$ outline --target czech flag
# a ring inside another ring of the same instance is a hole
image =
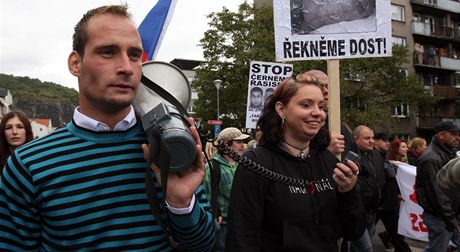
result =
[[[140,25],[138,29],[142,42],[144,53],[142,58],[142,62],[149,61],[155,58],[157,54],[159,48],[173,13],[176,4],[176,0],[159,0],[156,4],[147,15]]]

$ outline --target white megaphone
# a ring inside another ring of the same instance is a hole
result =
[[[136,112],[141,118],[142,124],[145,131],[151,147],[151,152],[160,148],[168,154],[169,172],[177,173],[191,167],[195,160],[196,156],[196,144],[190,133],[188,122],[185,120],[188,115],[186,108],[190,105],[191,95],[191,88],[186,76],[182,72],[179,68],[169,63],[156,61],[151,61],[143,64],[142,68],[143,74],[137,94],[133,102],[133,106]],[[164,153],[160,158],[164,158]]]

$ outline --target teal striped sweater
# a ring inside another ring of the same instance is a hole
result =
[[[147,141],[139,123],[128,131],[118,132],[94,132],[78,127],[73,122],[49,135],[34,141],[17,149],[9,159],[3,171],[0,183],[0,250],[19,251],[170,251],[166,236],[150,211],[146,195],[144,177],[147,164],[143,157],[141,145]],[[176,215],[168,211],[167,217],[177,240],[189,251],[208,251],[212,246],[214,238],[214,227],[208,202],[201,186],[196,193],[196,202],[191,214]],[[158,197],[162,199],[161,187],[155,182],[155,187]]]

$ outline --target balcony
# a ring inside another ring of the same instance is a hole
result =
[[[437,7],[444,10],[457,13],[460,13],[460,2],[449,0],[437,0]]]
[[[427,6],[431,7],[450,12],[459,13],[460,13],[460,2],[449,0],[411,0],[412,3],[421,4],[419,5]]]
[[[440,58],[440,67],[444,69],[454,70],[456,71],[460,71],[460,61],[459,59],[442,56],[438,58]]]
[[[458,95],[457,89],[456,88],[452,86],[438,85],[433,85],[433,93],[435,96],[447,98],[457,97]]]
[[[434,37],[441,38],[460,39],[460,32],[459,30],[455,30],[451,27],[440,26],[418,21],[412,21],[411,24],[411,29],[413,34],[417,34]]]
[[[419,115],[417,119],[417,125],[416,125],[418,129],[422,128],[423,129],[433,129],[436,125],[442,121],[442,117],[434,117],[427,115]]]
[[[443,50],[443,55],[439,55],[439,47],[435,55],[428,55],[427,53],[419,52],[414,52],[414,65],[418,65],[420,66],[437,68],[454,71],[460,71],[460,59],[458,59],[457,51],[451,50]]]

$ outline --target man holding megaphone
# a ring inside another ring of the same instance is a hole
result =
[[[98,250],[117,251],[135,250],[140,251],[169,251],[173,249],[192,251],[206,251],[211,249],[215,232],[209,205],[200,185],[205,172],[200,140],[192,118],[188,118],[188,129],[194,142],[196,156],[190,167],[167,177],[167,189],[160,186],[159,171],[155,168],[156,176],[151,184],[145,184],[145,172],[149,165],[147,161],[151,156],[146,135],[132,105],[140,84],[142,73],[141,57],[143,52],[140,36],[125,5],[101,6],[87,12],[75,27],[73,38],[73,50],[68,57],[68,67],[71,73],[79,79],[80,106],[76,108],[72,121],[62,128],[17,150],[9,159],[3,171],[0,183],[0,229],[3,233],[0,238],[0,250],[20,251],[27,250],[56,251]],[[160,219],[153,216],[145,189],[153,191],[161,209],[162,214]],[[166,231],[162,221],[170,223]],[[171,159],[180,158],[171,154]]]

